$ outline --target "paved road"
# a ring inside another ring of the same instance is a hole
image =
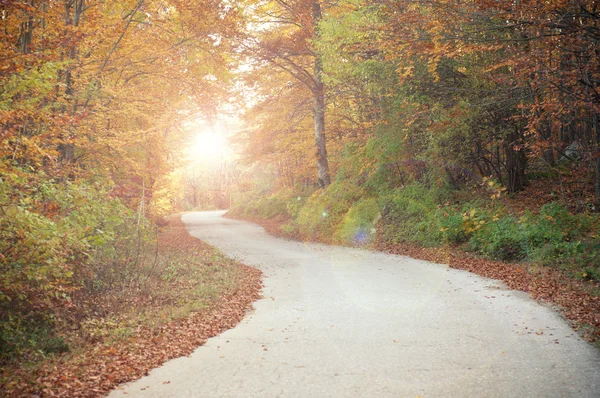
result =
[[[149,376],[113,392],[110,397],[422,397],[600,397],[600,353],[583,341],[551,310],[532,301],[523,293],[506,290],[497,282],[443,266],[405,257],[345,248],[294,242],[273,238],[256,225],[220,218],[223,212],[187,213],[183,218],[191,234],[218,247],[224,252],[264,271],[264,298],[255,303],[255,309],[237,327],[211,339],[190,356],[173,360],[151,372]]]

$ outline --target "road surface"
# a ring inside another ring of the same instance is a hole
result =
[[[190,233],[245,263],[264,271],[264,297],[237,327],[211,339],[190,356],[172,360],[146,377],[113,391],[110,397],[455,397],[600,397],[600,353],[577,336],[554,311],[531,300],[523,293],[504,289],[499,282],[436,264],[400,256],[347,248],[282,240],[267,235],[262,228],[250,223],[220,218],[223,212],[186,213],[182,218]]]

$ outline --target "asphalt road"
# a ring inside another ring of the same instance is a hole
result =
[[[500,283],[441,265],[399,256],[348,248],[288,241],[271,237],[255,224],[221,218],[222,212],[187,213],[182,217],[191,234],[219,248],[224,252],[264,271],[264,297],[237,327],[211,339],[190,356],[173,360],[144,378],[113,391],[111,397],[450,397],[600,397],[600,352],[578,337],[554,311],[531,300],[523,293],[504,289]]]

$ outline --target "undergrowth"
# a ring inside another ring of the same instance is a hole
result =
[[[424,182],[413,182],[403,187],[379,192],[375,195],[351,181],[336,181],[324,190],[318,190],[308,197],[296,195],[288,189],[282,194],[276,192],[265,198],[251,203],[240,201],[233,211],[234,216],[248,214],[260,218],[277,218],[288,221],[281,227],[286,235],[295,235],[301,238],[350,245],[372,245],[376,234],[384,241],[395,243],[406,242],[426,247],[455,246],[484,258],[512,262],[517,261],[559,269],[576,279],[600,281],[600,219],[596,213],[584,213],[574,214],[558,202],[547,203],[536,211],[528,210],[517,214],[498,193],[493,182],[486,183],[482,195],[472,195],[472,200],[465,200],[460,191],[456,191],[447,186],[433,186]],[[489,196],[491,186],[492,199],[482,199]]]
[[[50,329],[41,331],[37,338],[45,344],[45,352],[33,352],[32,346],[20,353],[10,352],[0,369],[0,389],[10,392],[9,396],[20,396],[25,391],[35,392],[44,391],[49,395],[53,391],[65,390],[71,393],[76,386],[77,391],[93,387],[106,390],[123,381],[138,377],[146,366],[155,367],[178,352],[165,352],[166,348],[153,341],[177,330],[177,335],[167,336],[168,344],[190,350],[199,343],[199,336],[212,336],[221,330],[217,323],[232,324],[246,308],[230,308],[216,318],[209,316],[203,322],[203,316],[193,321],[206,326],[206,330],[199,331],[185,326],[195,314],[207,314],[223,305],[222,298],[232,294],[246,302],[246,294],[252,300],[259,285],[256,279],[249,287],[248,270],[235,261],[225,256],[215,249],[188,235],[178,216],[172,216],[165,219],[155,250],[145,253],[149,257],[140,270],[136,283],[116,289],[104,289],[73,298],[74,306],[69,317],[56,317]],[[107,354],[117,356],[122,351],[128,353],[128,359],[119,366],[110,363],[111,375],[105,379],[106,370],[99,364]],[[153,347],[147,353],[136,348],[149,344]],[[69,368],[68,376],[55,369]],[[96,374],[103,374],[102,380]]]
[[[235,268],[227,265],[227,260],[208,250],[200,255],[158,247],[156,226],[142,215],[131,210],[117,198],[111,197],[110,186],[91,181],[55,181],[42,174],[17,173],[4,176],[0,179],[0,366],[22,363],[36,363],[56,354],[68,352],[78,345],[77,340],[103,336],[112,325],[126,335],[128,329],[134,328],[127,319],[112,319],[137,308],[164,309],[165,314],[192,311],[214,296],[235,279]],[[221,286],[215,292],[205,289],[209,286]],[[133,318],[146,315],[132,314]]]
[[[110,347],[127,343],[143,329],[155,330],[159,334],[163,325],[186,318],[191,314],[211,307],[222,295],[235,290],[241,282],[245,274],[236,261],[229,259],[213,248],[191,237],[187,243],[185,229],[176,216],[170,218],[168,229],[183,230],[177,234],[167,232],[161,234],[158,249],[144,254],[149,256],[139,269],[136,283],[116,289],[98,289],[85,295],[75,294],[73,298],[74,305],[68,313],[57,313],[49,324],[34,318],[29,326],[18,322],[16,317],[10,318],[15,324],[3,323],[4,342],[12,338],[13,346],[3,345],[4,360],[0,374],[0,386],[27,386],[35,390],[36,368],[57,361],[75,361],[100,347]],[[23,340],[29,341],[28,346]]]

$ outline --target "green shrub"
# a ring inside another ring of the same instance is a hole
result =
[[[310,237],[321,238],[329,241],[333,240],[338,225],[344,216],[355,202],[360,198],[363,193],[362,189],[352,184],[345,182],[334,182],[325,189],[314,193],[301,208],[296,219],[300,233],[304,236]]]
[[[589,232],[593,223],[592,217],[584,214],[573,215],[565,207],[555,202],[542,206],[539,215],[533,215],[529,212],[523,219],[523,223],[526,231],[527,239],[532,249],[536,249],[544,246],[549,243],[554,244],[558,244],[564,241],[572,241],[580,239]]]
[[[379,208],[376,199],[371,198],[362,199],[355,203],[346,214],[339,225],[336,235],[340,241],[349,244],[354,244],[363,245],[372,242],[375,236],[375,224],[380,216]]]
[[[436,240],[447,244],[456,245],[468,241],[470,234],[465,229],[464,215],[458,210],[450,208],[437,210],[433,216],[435,227],[434,235]]]
[[[0,179],[0,251],[2,258],[0,267],[0,363],[28,353],[45,353],[62,352],[68,348],[61,338],[53,335],[54,322],[73,299],[73,291],[88,294],[101,290],[121,288],[139,280],[140,273],[144,272],[145,253],[153,253],[155,233],[144,218],[139,218],[119,200],[108,195],[107,189],[100,184],[84,181],[75,183],[54,181],[43,174],[15,174]]]
[[[439,236],[435,231],[434,215],[437,209],[438,202],[438,193],[433,189],[428,188],[419,183],[413,183],[401,189],[396,190],[390,194],[380,197],[379,204],[382,209],[383,225],[383,233],[385,238],[394,242],[407,241],[422,244],[426,246],[437,245]]]
[[[585,279],[591,279],[600,281],[600,239],[596,239],[591,240],[567,242],[567,241],[547,243],[545,245],[535,249],[532,253],[531,258],[532,261],[546,266],[556,267],[570,272],[576,276]]]
[[[299,194],[288,188],[283,188],[276,192],[266,196],[258,192],[251,192],[237,199],[230,211],[231,214],[235,214],[266,219],[277,218],[287,219],[296,217],[300,209],[305,202],[306,198],[306,194]]]
[[[469,249],[490,258],[503,261],[510,261],[519,260],[525,258],[528,253],[526,249],[526,237],[522,230],[517,219],[512,216],[507,216],[494,221],[483,224],[481,228],[475,231],[469,241]]]

